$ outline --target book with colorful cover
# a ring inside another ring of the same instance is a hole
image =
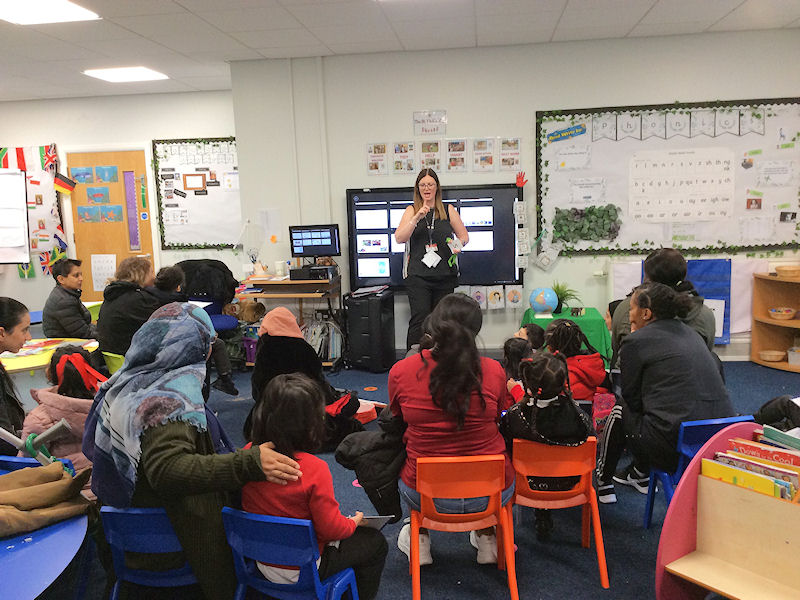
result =
[[[733,453],[716,452],[714,460],[719,462],[760,474],[786,483],[787,492],[781,496],[789,499],[793,498],[800,487],[800,477],[797,472],[790,469],[784,468],[776,463],[768,464]]]
[[[800,452],[780,448],[741,438],[734,438],[729,440],[729,447],[730,449],[743,454],[768,460],[779,463],[800,466]]]
[[[800,450],[800,439],[794,436],[768,425],[764,425],[763,432],[764,437],[770,440],[773,440],[793,450]]]
[[[708,477],[729,483],[767,495],[780,498],[782,486],[778,485],[772,478],[756,473],[725,464],[710,459],[702,458],[701,474]]]

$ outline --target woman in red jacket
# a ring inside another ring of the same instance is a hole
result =
[[[584,407],[593,400],[595,393],[607,391],[602,387],[607,375],[603,358],[591,345],[583,332],[575,322],[565,319],[556,319],[549,324],[545,331],[545,345],[550,352],[563,354],[566,359],[569,373],[569,385],[574,400]],[[589,413],[591,408],[589,404]]]
[[[396,363],[389,373],[388,389],[392,414],[401,417],[407,425],[404,437],[407,455],[399,483],[400,495],[411,508],[420,510],[420,497],[416,489],[416,465],[418,457],[460,456],[506,454],[506,487],[502,498],[505,505],[513,495],[515,474],[498,427],[500,415],[510,404],[504,369],[497,361],[479,356],[475,341],[482,324],[482,315],[479,305],[471,298],[462,294],[450,294],[442,299],[431,314],[429,332],[433,347]],[[494,527],[470,534],[471,543],[478,549],[477,560],[481,564],[497,562]],[[486,497],[435,501],[437,508],[442,512],[461,513],[475,512],[486,509]],[[427,531],[420,530],[420,564],[431,564],[430,541]],[[410,555],[410,524],[402,527],[397,545],[406,555]]]

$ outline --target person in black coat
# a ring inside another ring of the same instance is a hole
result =
[[[622,397],[612,411],[603,433],[603,448],[598,459],[598,499],[603,503],[616,502],[612,480],[635,488],[642,493],[647,493],[650,466],[673,473],[678,463],[677,439],[681,422],[733,416],[734,412],[715,356],[693,329],[680,321],[692,307],[692,299],[663,284],[650,282],[638,287],[631,298],[629,315],[632,333],[624,339],[620,349]],[[626,471],[614,472],[626,442],[634,457],[634,461]]]
[[[0,297],[0,353],[7,352],[15,354],[21,350],[26,341],[31,340],[30,329],[30,316],[25,305],[11,298],[5,297]],[[12,380],[0,362],[0,427],[12,434],[18,436],[23,427],[25,411],[17,395]],[[0,455],[17,455],[17,448],[4,440],[0,440]]]
[[[225,263],[214,259],[194,259],[182,261],[176,264],[184,273],[186,283],[183,290],[189,298],[203,298],[224,305],[232,301],[239,283]]]
[[[115,279],[104,289],[104,301],[101,307],[97,324],[99,347],[100,351],[124,355],[130,346],[132,337],[160,305],[159,299],[145,288],[153,285],[155,277],[152,265],[146,258],[132,257],[123,260],[119,265],[115,274]]]
[[[92,339],[97,337],[97,327],[91,323],[91,315],[81,301],[82,285],[83,279],[80,260],[66,258],[58,260],[53,266],[51,271],[56,283],[45,304],[42,315],[43,332],[47,338],[71,338]]]

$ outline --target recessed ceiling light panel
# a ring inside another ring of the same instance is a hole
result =
[[[142,66],[134,67],[111,68],[101,69],[90,69],[83,72],[86,75],[106,81],[114,83],[127,82],[135,82],[170,79],[167,75]]]
[[[19,25],[26,25],[95,20],[100,19],[97,14],[67,0],[0,0],[0,19]]]

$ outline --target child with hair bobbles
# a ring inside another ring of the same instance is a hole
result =
[[[569,371],[570,387],[573,399],[591,412],[591,403],[596,393],[606,391],[605,383],[607,375],[603,357],[590,343],[578,324],[568,319],[555,319],[547,327],[544,333],[544,344],[550,352],[557,352],[565,358]]]
[[[25,417],[22,430],[21,438],[25,439],[30,434],[40,434],[64,418],[71,428],[71,432],[55,440],[48,448],[52,456],[69,459],[77,471],[90,465],[90,461],[82,454],[81,447],[85,422],[100,384],[108,379],[92,367],[90,353],[81,347],[73,345],[64,345],[58,347],[54,352],[46,372],[47,377],[53,388],[31,389],[31,395],[38,405]],[[85,488],[89,489],[90,481]]]
[[[507,384],[514,399],[522,398],[504,414],[500,423],[500,430],[506,441],[507,447],[511,453],[514,437],[552,445],[576,446],[584,443],[594,429],[587,414],[576,405],[570,392],[569,373],[566,360],[562,354],[536,353],[532,357],[523,359],[519,365],[520,382],[510,379]],[[579,477],[528,477],[529,484],[533,489],[557,491],[568,490],[577,484]],[[538,540],[547,540],[553,529],[552,515],[547,509],[535,509],[535,529]]]
[[[359,526],[363,517],[360,511],[350,518],[342,515],[335,497],[332,476],[326,462],[312,454],[320,449],[326,437],[324,395],[318,383],[303,373],[275,375],[265,387],[261,400],[253,410],[251,430],[253,445],[273,441],[276,450],[296,460],[303,475],[300,479],[282,485],[269,482],[249,482],[242,490],[242,508],[249,512],[274,516],[311,520],[320,548],[319,576],[324,579],[346,568],[353,568],[360,598],[370,600],[377,595],[388,547],[383,534],[377,530]],[[267,579],[275,583],[295,583],[300,572],[259,563],[258,568]]]

